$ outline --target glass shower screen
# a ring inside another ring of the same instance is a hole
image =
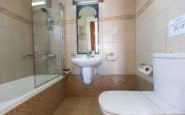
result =
[[[32,7],[33,17],[33,35],[34,43],[35,71],[35,80],[36,86],[40,86],[40,85],[57,77],[62,74],[63,74],[63,28],[63,8],[62,4],[58,4],[52,7],[53,6],[48,3],[50,2],[46,2],[46,4],[35,6]]]

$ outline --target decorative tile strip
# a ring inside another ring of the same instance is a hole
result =
[[[128,20],[135,19],[135,15],[129,15],[131,14],[127,15],[116,16],[108,17],[100,17],[100,21],[105,21],[118,20]]]

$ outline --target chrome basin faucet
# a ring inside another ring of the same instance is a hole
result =
[[[86,54],[88,58],[93,57],[95,57],[95,52],[93,51],[88,51]]]
[[[86,54],[87,57],[90,58],[92,54],[92,51],[88,51]]]

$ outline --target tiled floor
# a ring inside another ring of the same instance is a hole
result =
[[[77,97],[73,98],[66,98],[64,101],[56,111],[54,114],[55,115],[101,115],[100,108],[99,110],[98,102],[97,98],[91,97]]]

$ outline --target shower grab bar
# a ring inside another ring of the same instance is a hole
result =
[[[23,58],[33,57],[35,55],[31,54],[26,54],[28,55],[24,55]]]

